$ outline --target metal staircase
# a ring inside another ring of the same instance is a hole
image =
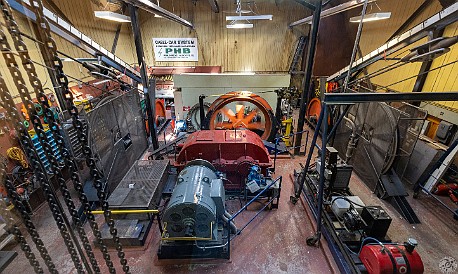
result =
[[[296,49],[289,69],[289,74],[293,75],[294,74],[299,74],[303,73],[298,67],[299,61],[302,60],[303,53],[305,48],[308,41],[308,37],[306,36],[301,36],[298,41]]]

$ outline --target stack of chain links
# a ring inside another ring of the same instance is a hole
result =
[[[107,249],[103,243],[102,238],[93,214],[90,213],[90,206],[79,178],[77,166],[66,148],[58,125],[50,108],[48,101],[29,55],[9,6],[5,0],[1,0],[2,12],[16,47],[37,97],[41,103],[60,152],[66,164],[70,169],[73,182],[85,211],[88,215],[88,220],[102,252],[110,273],[116,272]],[[73,125],[77,130],[79,140],[82,144],[87,163],[91,171],[102,207],[105,212],[104,216],[112,234],[124,272],[129,273],[129,267],[117,235],[117,231],[106,201],[106,195],[102,190],[103,174],[97,169],[82,123],[78,118],[78,112],[73,103],[72,95],[68,88],[68,80],[63,71],[62,61],[57,56],[56,45],[50,34],[49,25],[43,14],[43,7],[41,1],[31,1],[36,15],[40,33],[53,62],[57,75],[57,79],[63,90],[67,106],[72,116]],[[59,165],[46,138],[45,132],[36,111],[16,62],[3,32],[0,32],[0,45],[6,62],[18,90],[43,147],[51,164],[51,171],[58,176],[58,181],[63,191],[63,196],[75,223],[87,254],[96,273],[100,273],[100,271],[81,222],[78,217],[73,201],[60,171]],[[3,79],[0,74],[0,93],[3,106],[7,109],[9,119],[14,123],[24,149],[29,157],[37,179],[42,185],[52,212],[76,267],[79,273],[84,272],[80,261],[62,217],[59,207],[42,164],[38,157],[26,128],[20,121],[15,105]],[[56,269],[24,207],[17,205],[26,226],[32,238],[51,273],[57,273]],[[27,257],[37,273],[43,272],[18,229],[16,235]],[[14,188],[7,179],[6,185],[10,196],[16,201]]]
[[[67,106],[65,108],[69,110],[73,124],[77,132],[79,141],[82,145],[87,164],[90,169],[90,173],[93,178],[95,187],[97,191],[97,195],[100,201],[102,209],[104,213],[105,220],[109,227],[110,234],[112,235],[120,262],[125,273],[129,273],[129,269],[123,248],[117,235],[117,230],[106,200],[106,194],[103,188],[103,175],[96,165],[96,160],[89,145],[87,136],[85,133],[83,122],[79,120],[78,111],[73,102],[73,95],[68,87],[68,79],[63,70],[62,60],[58,57],[56,44],[51,35],[49,24],[43,13],[43,6],[41,0],[32,0],[31,5],[36,15],[36,20],[39,27],[39,31],[49,55],[52,59],[55,71],[57,75],[57,81],[63,93]]]

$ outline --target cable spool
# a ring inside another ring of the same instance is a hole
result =
[[[16,147],[12,147],[7,150],[7,156],[12,160],[19,162],[22,166],[22,167],[27,168],[29,167],[28,163],[23,152],[20,148]]]

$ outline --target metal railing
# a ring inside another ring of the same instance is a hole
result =
[[[281,189],[282,180],[282,176],[280,176],[268,185],[263,189],[255,196],[230,218],[229,218],[227,222],[228,236],[228,243],[227,243],[229,250],[230,250],[230,242],[242,232],[254,219],[276,199],[279,198],[280,193],[279,191],[277,195],[275,195],[257,212],[246,224],[242,226],[232,238],[230,235],[230,228],[231,222],[245,210],[262,195],[278,182],[279,182],[279,189]],[[230,251],[229,252],[230,255]]]

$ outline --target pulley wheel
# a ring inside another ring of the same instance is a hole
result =
[[[314,98],[307,104],[306,116],[309,121],[314,123],[315,124],[317,123],[321,113],[321,109],[322,105],[321,104],[321,100],[318,98]],[[331,115],[328,115],[328,125],[331,125]]]
[[[267,102],[259,96],[248,91],[239,91],[237,92],[231,92],[219,97],[210,107],[209,111],[206,118],[206,125],[211,130],[220,129],[225,130],[229,130],[241,128],[247,129],[252,131],[259,135],[264,140],[273,140],[275,133],[275,123],[273,111]]]
[[[201,129],[200,112],[200,105],[201,104],[197,103],[189,110],[186,119],[186,121],[189,128],[191,127],[195,129],[195,130],[199,130]],[[210,107],[210,103],[205,102],[204,105],[204,111],[205,115],[207,114]]]
[[[166,116],[166,112],[164,104],[162,100],[158,99],[156,99],[155,104],[155,116],[156,126],[159,126],[161,120],[164,120]]]

